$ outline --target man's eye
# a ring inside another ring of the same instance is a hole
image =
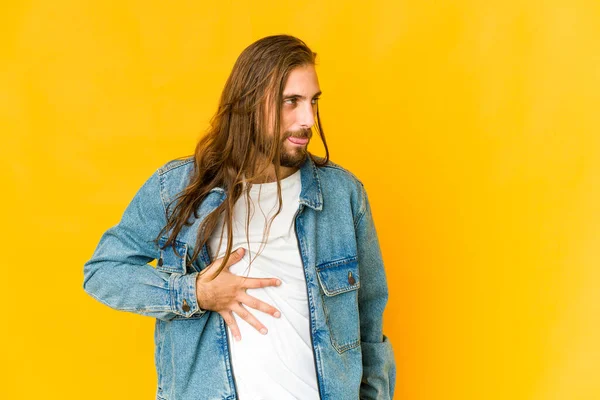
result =
[[[318,100],[321,98],[315,98],[312,100],[312,104],[314,105],[318,103]]]
[[[288,98],[290,99],[286,99],[285,98],[284,103],[292,105],[295,105],[297,101],[297,99],[295,98]]]

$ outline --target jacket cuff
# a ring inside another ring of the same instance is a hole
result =
[[[363,360],[363,375],[361,383],[360,394],[360,399],[376,399],[380,400],[385,399],[393,399],[395,386],[396,374],[396,365],[393,350],[390,342],[387,336],[383,335],[383,341],[374,343],[361,341],[361,345]]]
[[[169,291],[171,295],[171,306],[174,313],[185,317],[189,317],[197,313],[200,314],[207,312],[199,308],[196,295],[196,280],[198,273],[196,273],[181,275],[183,274],[172,273],[169,279]]]

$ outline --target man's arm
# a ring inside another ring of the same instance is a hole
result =
[[[178,315],[188,317],[196,313],[205,313],[199,308],[196,297],[196,273],[187,274],[169,273],[157,270],[147,263],[158,257],[158,247],[153,241],[166,223],[166,217],[160,194],[159,177],[157,171],[144,183],[126,209],[119,223],[104,233],[92,257],[84,266],[84,290],[98,301],[118,310],[128,311],[169,321]]]
[[[356,237],[358,249],[358,255],[359,273],[361,284],[358,295],[360,320],[361,344],[363,360],[363,374],[360,391],[360,399],[392,400],[394,391],[396,368],[393,352],[390,341],[382,332],[383,313],[388,297],[388,288],[379,244],[367,195],[361,184],[361,210],[357,216],[356,227]]]
[[[248,278],[234,275],[225,270],[212,281],[212,274],[165,272],[154,268],[147,263],[159,257],[159,248],[153,241],[166,223],[166,215],[161,197],[159,176],[156,172],[144,183],[126,209],[119,223],[104,233],[92,257],[84,266],[84,290],[100,302],[118,310],[128,311],[169,321],[178,316],[189,317],[195,314],[203,314],[208,311],[216,311],[220,313],[236,338],[241,336],[232,311],[260,331],[266,328],[245,306],[279,317],[278,309],[246,293],[246,289],[280,285],[277,278]],[[164,258],[161,269],[168,271],[184,270],[173,263],[187,262],[172,256]],[[242,250],[237,250],[226,264],[227,268],[241,259]],[[213,261],[206,271],[221,264],[222,258]],[[164,251],[174,254],[168,246]]]

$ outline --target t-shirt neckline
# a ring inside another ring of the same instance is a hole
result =
[[[250,193],[258,194],[260,190],[261,193],[268,192],[277,192],[277,183],[275,180],[274,182],[270,182],[259,184],[253,184],[250,189]],[[293,185],[300,180],[300,174],[301,170],[299,169],[289,176],[285,178],[280,180],[281,188],[283,190]]]

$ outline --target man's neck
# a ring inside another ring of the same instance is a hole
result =
[[[274,182],[277,180],[275,174],[275,170],[274,165],[271,164],[267,169],[255,183],[258,184]],[[280,180],[284,179],[290,176],[294,173],[300,169],[297,167],[286,167],[280,166]]]

